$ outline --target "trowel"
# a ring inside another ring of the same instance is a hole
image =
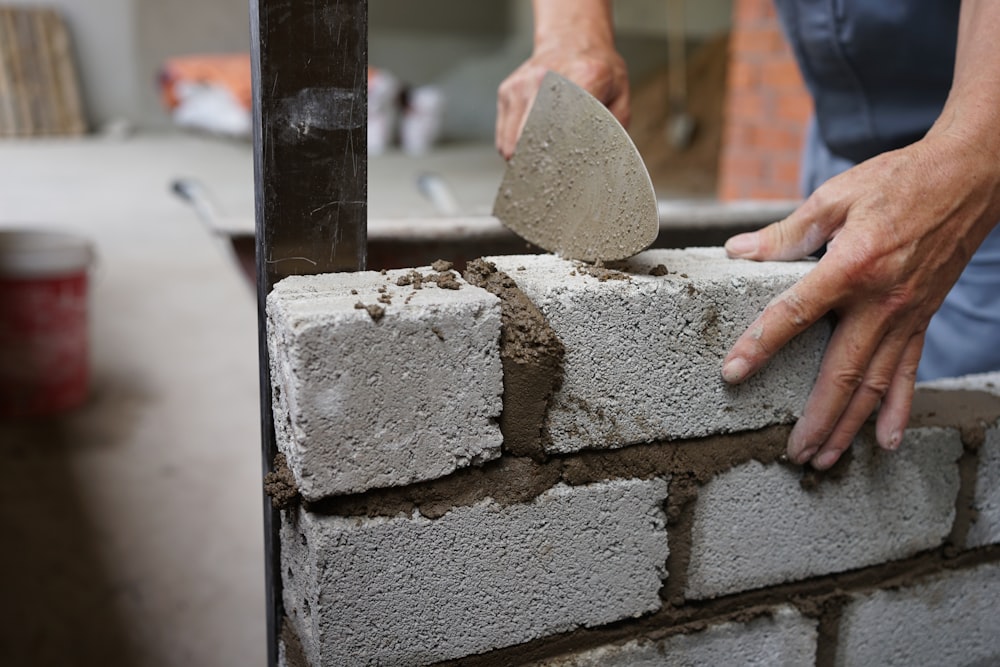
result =
[[[652,245],[658,232],[657,204],[650,176],[638,151],[624,128],[600,101],[562,76],[550,72],[545,75],[512,157],[509,161],[495,200],[493,214],[507,227],[528,241],[561,257],[589,262],[604,262],[625,259]]]

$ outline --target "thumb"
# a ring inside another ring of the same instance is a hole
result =
[[[786,218],[771,224],[757,231],[736,235],[725,242],[725,249],[729,257],[762,261],[772,260],[787,261],[802,259],[814,252],[830,239],[830,231],[831,225],[825,224],[830,218],[829,211],[819,207],[812,197]]]

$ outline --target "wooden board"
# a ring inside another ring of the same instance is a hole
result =
[[[21,137],[56,135],[79,135],[86,131],[82,102],[67,29],[61,17],[55,10],[0,6],[0,136]]]

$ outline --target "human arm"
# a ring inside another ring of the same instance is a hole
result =
[[[534,44],[532,56],[501,83],[498,91],[496,147],[506,160],[511,157],[536,93],[546,72],[552,70],[575,82],[603,102],[624,125],[629,120],[629,87],[625,63],[615,48],[610,0],[534,0]]]
[[[983,0],[966,0],[962,3],[953,86],[941,115],[924,138],[907,147],[875,157],[824,184],[791,216],[762,230],[732,238],[725,245],[730,256],[756,260],[786,260],[802,258],[829,241],[828,251],[808,275],[773,301],[736,342],[724,361],[722,375],[727,382],[741,382],[764,366],[783,345],[826,314],[835,313],[836,324],[813,389],[788,441],[789,458],[824,470],[834,464],[875,409],[882,403],[876,423],[876,439],[886,450],[898,447],[909,416],[916,373],[927,325],[979,245],[1000,218],[1000,53],[995,47],[995,36],[1000,30],[1000,3]]]

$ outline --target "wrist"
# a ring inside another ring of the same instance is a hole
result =
[[[614,33],[610,0],[535,0],[534,50],[536,54],[548,51],[573,51],[577,52],[600,51],[614,51]]]

